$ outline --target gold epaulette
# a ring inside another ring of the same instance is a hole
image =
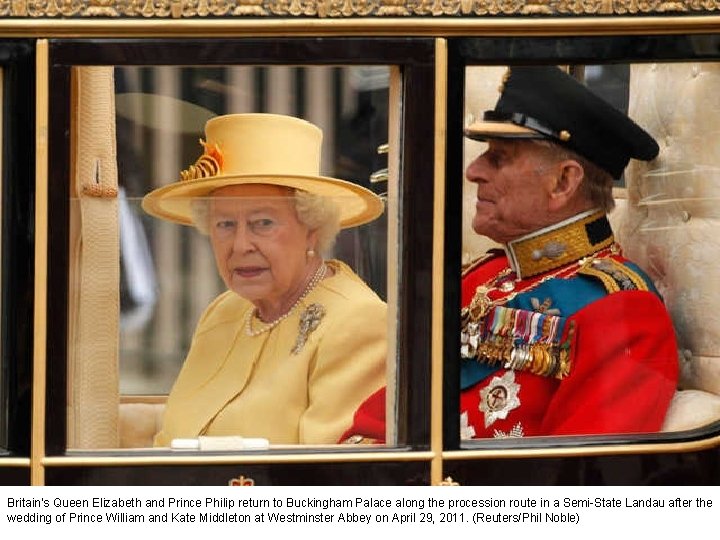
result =
[[[624,290],[639,290],[648,291],[648,286],[646,280],[639,274],[624,264],[611,258],[594,259],[590,263],[583,266],[578,270],[579,274],[590,276],[600,280],[608,293],[612,293]]]
[[[500,255],[502,251],[498,250],[490,250],[479,257],[462,266],[461,271],[461,277],[464,277],[468,274],[474,270],[479,266],[487,261]]]

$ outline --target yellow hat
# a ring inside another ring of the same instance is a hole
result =
[[[268,184],[288,187],[336,199],[340,210],[340,227],[347,228],[370,222],[382,213],[384,206],[382,200],[370,190],[351,182],[319,175],[322,137],[322,131],[312,123],[290,116],[260,113],[223,115],[210,119],[205,126],[206,141],[201,141],[205,151],[196,163],[181,173],[181,180],[154,190],[143,198],[142,207],[148,213],[159,218],[192,226],[191,199],[209,196],[216,189],[230,185],[247,184]]]

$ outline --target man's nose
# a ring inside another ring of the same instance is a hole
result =
[[[484,164],[484,159],[483,155],[479,155],[467,166],[465,173],[466,179],[470,182],[477,183],[482,180],[483,176]]]

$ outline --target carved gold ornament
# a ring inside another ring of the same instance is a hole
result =
[[[572,15],[630,15],[710,12],[720,10],[720,0],[444,0],[0,0],[0,16],[43,18],[78,17],[153,18],[250,17],[267,16],[335,18],[366,17],[435,17],[451,15],[482,16],[525,15],[533,16]]]

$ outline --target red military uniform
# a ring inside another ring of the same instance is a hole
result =
[[[462,302],[460,430],[462,439],[512,436],[639,433],[659,431],[676,386],[678,377],[677,350],[673,326],[661,299],[647,275],[620,255],[604,214],[590,212],[508,244],[505,251],[493,251],[463,272]],[[345,434],[381,439],[377,422],[384,419],[384,392],[375,393],[358,412],[355,425]]]

